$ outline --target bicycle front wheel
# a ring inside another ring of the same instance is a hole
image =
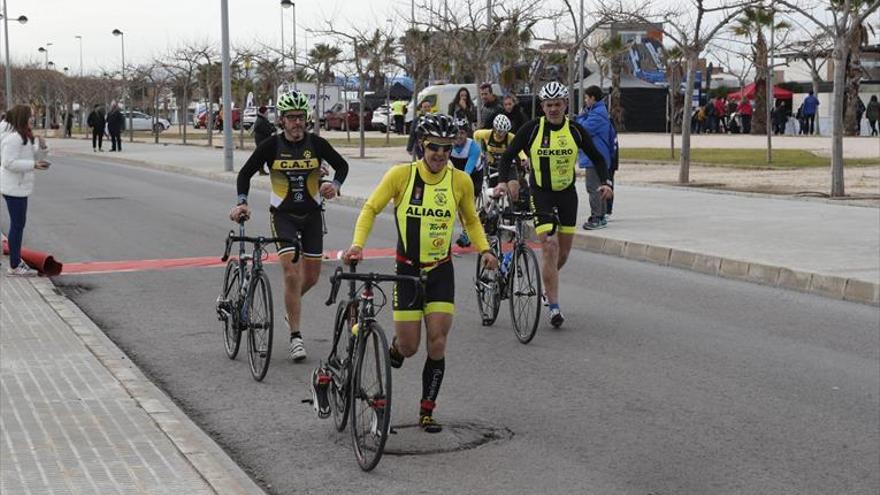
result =
[[[351,311],[356,309],[356,302],[342,301],[338,304],[334,328],[334,332],[331,368],[334,370],[333,379],[330,385],[330,401],[334,419],[334,425],[337,431],[343,431],[347,425],[350,404],[348,392],[351,374],[351,364],[349,344],[352,338],[351,320]]]
[[[246,300],[247,304],[248,355],[252,376],[257,381],[262,381],[267,372],[271,356],[274,321],[273,306],[271,288],[268,278],[265,272],[260,271],[253,279],[250,284]]]
[[[218,315],[223,325],[224,345],[226,355],[231,359],[235,359],[239,351],[241,335],[238,299],[239,298],[240,272],[238,260],[229,260],[226,267],[220,296],[217,302]]]
[[[501,301],[501,291],[497,271],[485,268],[481,262],[481,258],[478,254],[476,262],[476,275],[474,280],[478,308],[483,326],[489,326],[493,325],[499,312]]]
[[[532,340],[537,329],[541,308],[541,276],[537,258],[533,250],[525,244],[516,246],[509,271],[509,300],[511,316],[515,335],[521,343],[526,344]]]
[[[378,324],[372,322],[367,329],[360,329],[364,334],[359,340],[354,363],[354,374],[350,389],[350,416],[353,447],[358,463],[362,470],[369,471],[376,467],[382,456],[387,438],[390,432],[392,387],[389,349],[384,332]]]

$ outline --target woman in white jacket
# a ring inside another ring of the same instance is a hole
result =
[[[33,192],[35,170],[46,170],[50,164],[46,161],[47,147],[43,138],[39,137],[36,143],[32,130],[30,106],[18,105],[6,113],[6,128],[2,130],[2,140],[0,140],[0,190],[8,208],[10,219],[8,238],[10,261],[9,276],[36,276],[38,272],[26,264],[20,257],[23,234],[26,218],[28,196]]]

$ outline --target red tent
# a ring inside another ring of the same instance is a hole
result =
[[[743,94],[750,100],[754,99],[756,91],[756,87],[755,83],[750,83],[740,90],[729,93],[727,97],[729,99],[738,100],[742,99]],[[774,99],[791,100],[793,96],[793,92],[774,85],[773,92]]]

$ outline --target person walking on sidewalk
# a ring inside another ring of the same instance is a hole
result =
[[[11,276],[33,277],[39,273],[21,259],[21,249],[28,205],[28,197],[33,193],[35,174],[34,170],[47,170],[50,164],[46,161],[47,145],[42,136],[35,138],[32,131],[31,108],[25,105],[16,105],[6,115],[7,127],[0,142],[0,190],[7,206],[10,219],[8,236],[9,254],[9,267],[7,273]]]
[[[410,283],[395,284],[393,300],[395,336],[390,347],[391,365],[400,369],[405,359],[417,353],[421,337],[421,323],[425,322],[427,355],[422,373],[422,392],[419,414],[419,424],[427,433],[441,432],[442,426],[432,417],[445,371],[445,353],[448,334],[452,328],[454,311],[454,276],[451,246],[454,220],[460,212],[464,228],[468,231],[481,254],[481,263],[488,268],[497,269],[498,261],[492,253],[476,212],[472,181],[465,173],[452,167],[449,158],[458,130],[451,116],[435,114],[424,117],[420,122],[417,131],[425,151],[424,159],[391,167],[365,204],[358,218],[351,247],[343,254],[346,263],[362,258],[362,251],[373,225],[374,219],[393,198],[398,234],[395,272],[399,275],[420,275],[422,269],[428,273],[422,296],[417,298],[416,288]]]
[[[587,132],[597,150],[601,155],[606,164],[612,164],[611,157],[614,143],[616,136],[605,104],[602,100],[604,95],[598,86],[591,86],[585,89],[585,104],[584,111],[575,119]],[[605,228],[607,224],[606,213],[606,200],[600,196],[598,189],[602,184],[592,161],[583,151],[578,151],[578,164],[580,168],[585,169],[586,177],[586,189],[588,193],[590,208],[590,216],[582,227],[587,230],[593,230]],[[714,100],[706,105],[714,108]]]
[[[751,134],[751,121],[753,114],[753,108],[748,98],[744,96],[741,101],[737,109],[741,119],[742,125],[742,134]]]
[[[813,135],[815,128],[815,120],[820,102],[811,89],[802,103],[804,123],[804,133],[808,135]]]
[[[348,173],[348,163],[325,139],[306,131],[310,107],[308,96],[300,91],[292,91],[281,96],[276,104],[284,131],[260,143],[238,174],[237,181],[238,203],[230,213],[230,220],[248,219],[250,212],[247,202],[251,179],[265,164],[269,164],[272,187],[270,198],[270,219],[273,235],[294,240],[301,238],[302,258],[294,264],[293,259],[295,247],[288,243],[280,243],[277,247],[284,277],[286,317],[290,333],[288,353],[292,361],[299,362],[306,358],[300,325],[301,299],[319,280],[323,255],[323,228],[321,198],[331,199],[336,196]],[[333,181],[322,181],[322,162],[329,164],[335,172]]]
[[[571,249],[576,228],[578,208],[578,197],[575,186],[575,172],[577,164],[578,150],[583,151],[592,162],[601,182],[598,191],[601,198],[608,199],[613,196],[605,160],[592,141],[586,130],[566,117],[569,89],[561,83],[553,81],[548,83],[540,90],[539,95],[544,116],[530,121],[522,127],[500,160],[498,193],[509,193],[512,201],[518,200],[520,184],[512,170],[512,163],[518,153],[525,150],[531,163],[529,185],[533,211],[537,214],[535,229],[542,246],[542,274],[551,325],[557,328],[563,324],[564,317],[560,309],[558,287],[560,270],[565,264]]]
[[[111,140],[111,152],[122,152],[122,142],[121,135],[125,126],[125,119],[116,102],[111,105],[111,109],[106,118],[107,130]]]
[[[92,111],[87,118],[87,124],[92,130],[92,138],[93,150],[94,152],[103,151],[102,147],[103,141],[104,131],[106,123],[104,111],[100,104],[95,104]]]
[[[866,109],[866,118],[868,119],[871,131],[871,136],[877,136],[878,132],[877,123],[880,118],[880,104],[877,95],[872,95]]]

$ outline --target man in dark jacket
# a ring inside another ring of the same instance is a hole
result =
[[[103,109],[100,104],[95,104],[92,111],[87,118],[87,124],[92,130],[92,135],[93,151],[103,151],[102,147],[103,141],[104,128],[106,123]]]
[[[110,111],[107,116],[107,128],[111,141],[111,152],[122,152],[121,135],[125,125],[125,119],[119,108],[117,103],[113,103]]]
[[[494,95],[491,83],[486,82],[480,85],[479,90],[479,94],[482,104],[481,114],[482,124],[480,128],[485,129],[492,129],[494,118],[504,110],[499,100],[496,95]]]
[[[276,131],[276,128],[274,124],[268,120],[268,110],[266,106],[260,106],[253,126],[253,134],[256,147],[266,139],[274,135]],[[268,175],[268,172],[264,166],[259,171],[259,175]]]

